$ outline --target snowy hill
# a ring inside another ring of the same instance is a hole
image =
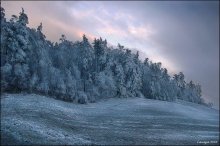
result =
[[[61,101],[43,96],[32,94],[2,94],[1,99],[1,144],[106,144],[104,145],[121,144],[131,145],[138,144],[200,144],[207,142],[214,144],[219,143],[219,111],[200,105],[181,101],[175,102],[160,101],[141,98],[113,99],[103,100],[99,102],[82,105]]]

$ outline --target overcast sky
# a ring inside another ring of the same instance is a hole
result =
[[[84,33],[92,40],[96,37],[106,38],[109,43],[113,45],[121,44],[127,47],[141,52],[141,57],[148,57],[155,62],[162,62],[162,66],[168,68],[170,74],[176,73],[182,71],[185,75],[187,81],[192,80],[202,85],[203,95],[206,101],[210,101],[214,103],[215,107],[218,107],[219,101],[219,1],[213,1],[211,2],[207,1],[203,2],[195,1],[191,2],[183,1],[154,1],[141,1],[137,2],[127,1],[111,1],[107,2],[101,1],[70,1],[66,2],[38,1],[17,2],[7,1],[3,1],[1,6],[5,8],[6,18],[10,19],[12,14],[19,14],[22,6],[29,17],[29,27],[37,28],[41,21],[43,24],[43,31],[48,39],[54,41],[58,41],[62,33],[65,34],[68,40],[75,41],[80,39]]]

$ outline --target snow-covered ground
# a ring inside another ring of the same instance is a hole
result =
[[[141,98],[114,99],[110,99],[84,105],[65,102],[43,96],[32,94],[3,94],[1,97],[1,144],[95,144],[112,145],[116,144],[120,145],[149,144],[198,144],[200,145],[205,143],[214,144],[219,143],[219,110],[212,109],[204,106],[181,101],[173,102],[160,101]]]

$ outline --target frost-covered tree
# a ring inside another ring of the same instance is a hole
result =
[[[5,14],[5,9],[2,7],[0,7],[1,11],[1,21],[4,22],[6,21]]]
[[[79,60],[78,65],[81,73],[81,77],[83,81],[83,89],[85,93],[86,90],[86,81],[88,81],[91,75],[89,71],[89,70],[92,66],[93,56],[92,48],[85,35],[83,35],[83,40],[80,44],[80,50],[78,56],[79,54]]]
[[[28,18],[26,14],[25,15],[24,10],[22,7],[22,13],[21,11],[19,17],[18,22],[23,25],[26,26],[26,24],[30,23],[28,22]]]
[[[103,43],[102,38],[98,39],[95,39],[93,43],[94,44],[93,48],[94,46],[95,60],[95,71],[97,72],[102,71],[104,67],[103,66],[104,62],[105,64],[105,46],[106,42],[104,42]]]
[[[162,63],[154,63],[147,58],[142,62],[139,58],[139,52],[133,53],[130,49],[126,48],[120,44],[116,47],[108,46],[107,41],[100,38],[94,40],[92,45],[84,34],[81,41],[74,42],[67,40],[66,36],[62,34],[59,42],[54,43],[46,39],[42,31],[43,27],[42,22],[36,29],[27,27],[28,22],[28,18],[23,9],[18,16],[12,14],[12,18],[7,22],[5,18],[4,8],[1,7],[1,87],[2,91],[24,91],[35,92],[47,95],[54,96],[59,99],[81,103],[94,102],[100,98],[119,97],[131,97],[144,95],[147,98],[170,101],[176,100],[176,98],[193,102],[207,105],[202,97],[202,93],[201,86],[191,81],[186,84],[184,74],[181,72],[175,75],[171,78],[166,68],[162,68]]]
[[[12,15],[12,19],[11,17],[10,22],[14,23],[18,21],[18,17],[16,15]]]
[[[3,63],[1,68],[4,73],[7,69],[7,74],[3,74],[6,75],[3,80],[3,82],[9,82],[4,87],[8,89],[19,90],[25,89],[28,88],[28,82],[30,74],[29,69],[28,63],[29,61],[30,48],[28,44],[28,39],[29,35],[27,27],[24,25],[24,21],[26,25],[27,21],[28,23],[28,18],[24,16],[26,16],[22,8],[22,12],[21,12],[19,17],[19,21],[10,23],[3,25],[1,30],[3,35],[1,39],[4,43],[1,44],[1,51],[3,59]],[[6,79],[7,81],[4,80]]]
[[[66,36],[63,34],[62,33],[60,40],[62,42],[64,42],[66,40]]]
[[[178,86],[178,90],[177,94],[178,98],[183,99],[184,98],[184,94],[185,86],[186,83],[184,78],[185,78],[184,74],[181,72],[178,73],[180,74],[174,74],[174,77],[173,77],[175,81],[177,86]]]
[[[124,76],[125,78],[123,68],[121,65],[115,65],[115,71],[114,69],[116,83],[117,87],[117,96],[121,97],[125,96],[126,91],[125,91],[126,89],[124,83]]]
[[[37,31],[42,32],[42,23],[39,23],[41,24],[37,27]]]

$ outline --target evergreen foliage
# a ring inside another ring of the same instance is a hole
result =
[[[125,97],[144,96],[148,98],[160,100],[172,101],[180,99],[201,104],[204,104],[204,100],[201,97],[201,86],[192,82],[186,83],[183,72],[176,74],[171,78],[166,68],[161,68],[161,63],[153,63],[147,58],[142,62],[139,58],[139,52],[133,54],[130,50],[119,44],[114,48],[108,46],[107,41],[101,38],[97,39],[91,44],[85,35],[83,35],[82,41],[72,42],[67,40],[66,36],[62,35],[59,43],[53,43],[47,40],[45,36],[42,32],[43,27],[42,23],[35,29],[31,29],[25,25],[28,24],[28,18],[23,9],[19,16],[13,15],[10,21],[6,22],[4,10],[2,7],[1,10],[1,91],[21,91],[38,92],[42,94],[50,95],[63,100],[69,101],[73,101],[81,103],[93,102],[100,98],[117,97]]]

